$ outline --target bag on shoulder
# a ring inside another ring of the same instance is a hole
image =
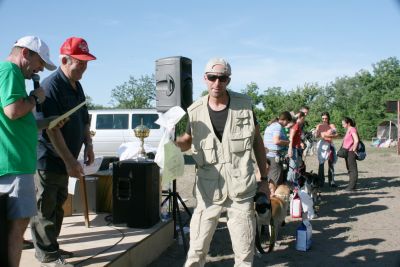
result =
[[[366,149],[364,143],[360,140],[358,144],[358,146],[356,152],[356,159],[360,161],[364,160],[365,159],[367,154],[366,153]]]
[[[337,152],[337,157],[346,158],[347,158],[348,154],[348,150],[344,148],[343,147],[342,145],[339,150]]]

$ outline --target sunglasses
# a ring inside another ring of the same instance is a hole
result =
[[[214,82],[218,79],[219,81],[224,83],[228,81],[229,77],[230,76],[221,76],[209,74],[207,74],[207,79],[212,82]]]

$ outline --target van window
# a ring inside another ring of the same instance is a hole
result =
[[[158,118],[158,114],[132,114],[132,129],[133,129],[139,125],[141,125],[141,122],[143,118],[143,125],[144,125],[150,129],[159,129],[160,127],[160,125],[154,123]]]
[[[127,114],[98,114],[97,117],[96,125],[96,129],[128,129],[128,121],[129,115]]]

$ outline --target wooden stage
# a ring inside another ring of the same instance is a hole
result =
[[[59,241],[61,248],[65,250],[74,252],[74,257],[66,260],[76,266],[122,266],[137,267],[146,266],[154,260],[166,249],[174,242],[173,235],[173,221],[164,222],[160,222],[150,228],[146,229],[129,228],[124,225],[114,226],[106,221],[107,213],[90,214],[90,228],[85,227],[84,216],[80,215],[65,217],[64,220]],[[20,266],[38,267],[41,263],[34,257],[35,249],[23,250]],[[31,235],[29,227],[25,234],[25,239],[31,240]]]

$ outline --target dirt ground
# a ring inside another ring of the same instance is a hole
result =
[[[400,216],[400,205],[398,196],[400,195],[400,156],[398,156],[395,148],[388,149],[367,147],[368,156],[364,161],[358,162],[359,174],[358,190],[352,194],[341,191],[348,184],[348,176],[343,158],[336,165],[336,180],[339,187],[335,190],[325,186],[322,190],[322,200],[318,214],[318,218],[311,221],[313,229],[312,244],[311,250],[304,252],[296,251],[295,246],[295,234],[300,221],[286,217],[287,224],[280,231],[277,244],[272,253],[255,256],[254,266],[364,266],[400,266],[400,232],[399,228]],[[234,261],[229,234],[225,223],[221,221],[214,236],[207,259],[207,266],[234,266]],[[176,242],[149,266],[155,267],[174,266],[183,266],[185,259],[184,247]],[[192,210],[195,203],[192,193],[194,165],[185,165],[185,175],[177,179],[177,187],[180,194],[186,201],[187,206]],[[306,160],[307,170],[317,172],[318,168],[316,156],[308,156]],[[187,216],[186,212],[182,211],[183,216]]]

